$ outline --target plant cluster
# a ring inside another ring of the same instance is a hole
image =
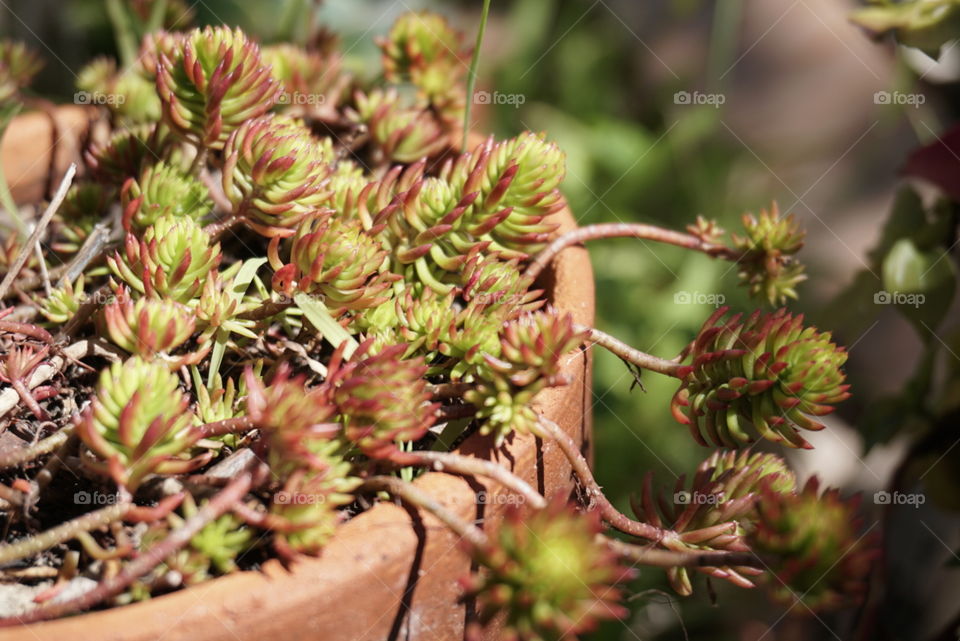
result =
[[[380,489],[430,510],[431,503],[409,489],[410,470],[439,464],[452,473],[488,475],[534,498],[490,532],[450,520],[480,568],[463,585],[480,610],[474,632],[495,621],[514,639],[570,638],[603,617],[622,616],[630,563],[662,566],[680,595],[692,592],[692,568],[747,588],[763,573],[776,590],[807,592],[821,567],[830,576],[809,599],[811,605],[832,606],[857,593],[871,541],[859,538],[853,504],[810,483],[802,490],[778,455],[718,449],[678,491],[699,497],[688,504],[655,497],[652,480],[643,481],[633,520],[606,502],[580,453],[535,408],[540,391],[569,383],[567,362],[593,343],[608,347],[632,365],[679,379],[673,412],[699,442],[737,449],[757,436],[790,447],[809,447],[796,430],[823,428],[816,420],[848,396],[841,347],[784,310],[710,319],[685,351],[672,361],[641,353],[551,307],[537,277],[562,248],[593,238],[630,236],[665,242],[735,263],[752,295],[773,304],[795,296],[802,269],[795,259],[804,237],[793,218],[765,211],[727,241],[713,222],[700,220],[683,233],[644,225],[600,225],[557,235],[564,153],[541,133],[459,147],[468,53],[462,35],[437,15],[413,12],[400,18],[382,42],[384,82],[366,82],[343,73],[338,54],[286,44],[262,47],[241,30],[219,27],[145,34],[137,64],[120,74],[114,61],[95,61],[79,75],[82,89],[127,97],[106,103],[110,133],[90,144],[80,176],[65,195],[48,234],[63,270],[39,270],[16,240],[5,240],[3,298],[20,293],[23,304],[0,316],[0,378],[20,399],[3,413],[7,425],[28,422],[37,443],[4,460],[4,469],[29,480],[14,487],[0,486],[13,533],[0,549],[5,562],[81,548],[86,571],[98,581],[97,602],[125,603],[251,565],[246,556],[320,554],[340,522],[367,504],[356,499]],[[520,434],[556,440],[573,463],[587,505],[541,497],[503,468],[439,449],[438,431],[447,436],[479,431],[493,449]],[[114,495],[112,506],[66,520],[51,535],[38,532],[30,511],[55,507],[78,477],[84,489]],[[13,44],[0,47],[0,88],[19,88],[34,59]],[[89,597],[40,606],[25,621],[54,617],[94,604]],[[94,564],[93,544],[110,547],[111,564]],[[128,524],[145,522],[148,530],[132,544]],[[40,367],[55,386],[37,386]],[[107,580],[121,567],[124,581]]]

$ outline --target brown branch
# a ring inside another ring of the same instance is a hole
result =
[[[651,355],[634,348],[606,333],[591,327],[582,325],[575,325],[575,330],[586,334],[588,338],[592,343],[603,347],[620,358],[641,368],[670,376],[676,376],[677,370],[681,367],[680,363]]]
[[[556,255],[568,247],[581,244],[587,241],[606,238],[629,237],[655,241],[705,253],[712,257],[719,257],[735,261],[739,258],[738,254],[724,246],[706,242],[694,235],[666,229],[652,225],[636,223],[607,223],[581,227],[560,236],[553,241],[535,257],[526,270],[523,276],[534,279],[546,268]]]
[[[495,481],[522,496],[529,505],[535,509],[541,509],[547,505],[545,498],[525,481],[497,463],[491,461],[449,452],[441,452],[416,450],[409,452],[397,452],[391,456],[391,461],[402,466],[419,466],[428,467],[439,472],[450,472],[463,475],[485,477]]]
[[[702,551],[688,551],[668,550],[641,545],[632,544],[597,534],[597,543],[605,545],[619,555],[640,564],[659,567],[719,567],[726,566],[749,567],[763,567],[762,561],[753,554],[741,552],[715,551],[706,550]]]
[[[676,533],[631,519],[616,509],[605,495],[594,477],[587,461],[582,454],[576,442],[554,422],[540,415],[538,422],[540,429],[557,443],[567,458],[591,501],[600,511],[602,518],[611,526],[623,532],[658,542],[676,538]]]
[[[414,485],[395,477],[385,476],[376,476],[367,479],[358,490],[362,492],[370,492],[385,491],[407,503],[415,507],[429,512],[462,539],[466,541],[475,548],[485,547],[488,543],[488,536],[476,526],[463,520],[456,514],[442,505],[434,498]]]
[[[55,213],[63,201],[71,184],[77,169],[76,163],[71,163],[64,176],[57,191],[38,222],[33,232],[20,251],[0,285],[0,300],[5,298],[17,276],[43,234]]]

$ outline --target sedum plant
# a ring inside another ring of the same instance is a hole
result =
[[[710,316],[685,350],[671,359],[645,354],[551,306],[541,274],[564,248],[602,237],[632,237],[679,246],[733,264],[748,292],[762,304],[783,304],[805,277],[796,258],[805,238],[795,219],[770,207],[727,238],[715,222],[699,218],[682,232],[641,224],[594,225],[559,234],[565,153],[543,133],[459,145],[466,70],[463,37],[437,14],[403,15],[382,42],[383,75],[375,83],[341,74],[340,54],[286,43],[263,49],[247,33],[225,27],[146,33],[127,81],[113,60],[93,62],[79,79],[86,92],[137,94],[136,111],[113,111],[108,132],[85,149],[85,174],[61,200],[49,242],[72,261],[60,283],[45,289],[30,248],[5,238],[0,269],[20,270],[0,294],[31,293],[37,307],[26,321],[0,317],[0,378],[19,398],[10,419],[35,422],[38,442],[3,460],[4,471],[31,479],[22,514],[49,507],[65,488],[112,492],[110,509],[22,521],[23,539],[0,542],[0,562],[66,561],[66,543],[84,548],[79,563],[98,584],[91,596],[67,598],[31,610],[21,622],[52,618],[100,603],[129,601],[253,566],[267,554],[289,561],[322,552],[342,523],[386,494],[432,512],[459,536],[476,567],[463,581],[464,597],[475,601],[478,615],[467,632],[478,639],[490,625],[517,641],[572,638],[602,619],[622,617],[633,565],[662,567],[678,594],[689,595],[701,574],[747,588],[762,584],[802,592],[811,607],[836,607],[857,599],[870,550],[849,503],[811,483],[802,488],[779,455],[739,449],[759,437],[776,445],[809,448],[799,431],[825,428],[817,419],[849,395],[842,368],[846,355],[830,336],[784,310]],[[673,413],[700,446],[720,446],[672,496],[656,496],[650,475],[638,483],[633,518],[616,509],[596,483],[577,443],[539,412],[543,390],[567,385],[590,345],[612,350],[637,374],[644,369],[677,379]],[[479,526],[464,522],[410,482],[418,469],[492,478],[523,498],[525,505]],[[544,497],[499,462],[498,450],[512,440],[536,437],[565,454],[579,486],[574,500]],[[0,46],[0,88],[19,90],[32,64],[14,44]],[[467,436],[480,446],[484,458],[448,451]],[[90,532],[110,526],[116,548],[104,551]],[[297,108],[296,95],[324,96],[311,108]],[[827,580],[815,590],[810,578],[822,570]]]

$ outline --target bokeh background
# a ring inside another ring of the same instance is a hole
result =
[[[952,54],[933,69],[920,55],[870,41],[846,19],[855,3],[845,0],[495,0],[481,57],[479,90],[503,97],[477,109],[478,128],[506,137],[527,129],[545,132],[567,152],[568,174],[563,189],[579,222],[640,221],[681,228],[701,214],[735,230],[739,216],[778,204],[782,213],[793,212],[810,233],[802,257],[811,276],[794,306],[850,347],[849,374],[856,396],[828,421],[829,429],[810,437],[817,450],[788,454],[803,476],[815,471],[829,484],[864,493],[865,523],[872,528],[881,516],[872,493],[886,486],[911,441],[910,428],[886,412],[883,400],[903,389],[929,345],[957,357],[957,305],[924,336],[890,306],[868,304],[846,292],[857,274],[872,265],[867,253],[878,241],[901,181],[899,171],[911,149],[935,139],[956,117],[957,60]],[[771,605],[762,593],[700,583],[694,596],[678,602],[658,570],[645,570],[634,586],[629,620],[604,626],[589,639],[692,639],[727,640],[847,639],[861,616],[880,616],[898,639],[925,638],[955,616],[956,571],[944,568],[959,543],[955,513],[929,505],[904,515],[896,559],[898,589],[881,614],[865,612],[813,616],[798,606]],[[744,311],[752,308],[729,265],[667,247],[622,238],[590,245],[597,282],[598,327],[648,352],[673,357],[719,303]],[[667,402],[676,388],[669,378],[645,374],[641,391],[619,359],[597,349],[594,397],[596,476],[622,509],[649,469],[662,487],[671,485],[707,455],[669,415]],[[0,33],[22,38],[47,54],[48,64],[35,86],[42,93],[69,100],[77,70],[94,54],[113,53],[113,38],[100,0],[1,0]],[[380,67],[372,36],[384,34],[401,11],[425,8],[440,10],[473,39],[482,3],[415,0],[327,0],[316,9],[318,19],[340,33],[350,68],[367,77]],[[199,22],[238,24],[266,41],[303,36],[305,0],[236,1],[204,0],[195,5]],[[957,456],[948,440],[936,465],[956,487]],[[921,106],[883,104],[876,91],[924,95]],[[869,291],[883,289],[875,268],[864,277]]]

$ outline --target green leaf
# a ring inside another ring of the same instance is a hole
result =
[[[230,295],[235,301],[240,302],[250,284],[256,276],[257,272],[262,266],[268,262],[267,258],[251,258],[244,262],[233,281],[230,291]]]
[[[895,304],[902,313],[915,324],[921,336],[928,338],[929,333],[942,321],[951,304],[956,285],[955,268],[945,248],[923,251],[919,250],[912,239],[904,238],[895,243],[885,258],[882,266],[884,290],[879,295],[885,299],[877,302]]]
[[[359,346],[358,342],[332,317],[321,301],[303,292],[298,292],[294,294],[295,304],[304,314],[309,321],[324,337],[328,341],[335,347],[339,347],[342,343],[347,342],[344,351],[344,358],[349,358]]]
[[[219,372],[225,352],[227,342],[229,341],[229,332],[221,330],[216,332],[214,345],[211,350],[210,360],[207,381],[207,387],[212,389],[215,379]]]

